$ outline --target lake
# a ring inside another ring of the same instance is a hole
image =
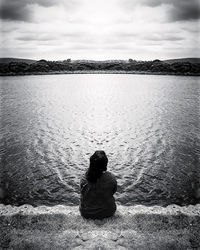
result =
[[[194,203],[194,186],[200,176],[199,164],[200,148],[200,138],[199,107],[200,87],[199,78],[194,77],[150,75],[100,74],[76,74],[72,75],[45,75],[1,77],[0,89],[1,99],[1,141],[0,145],[1,163],[0,173],[2,185],[6,188],[7,195],[6,203],[18,205],[25,203],[36,205],[44,204],[49,205],[59,204],[74,205],[79,204],[79,180],[88,167],[90,155],[99,149],[106,151],[109,160],[108,169],[116,176],[118,183],[117,202],[124,205],[143,204],[156,204],[165,205],[173,203],[184,205]]]

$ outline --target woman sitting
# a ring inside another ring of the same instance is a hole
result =
[[[107,171],[107,166],[108,160],[106,155],[104,151],[96,151],[90,158],[90,164],[89,168],[81,180],[81,195],[80,212],[82,216],[86,218],[97,219],[102,219],[114,215],[116,208],[115,200],[113,196],[117,189],[117,182],[113,174]]]

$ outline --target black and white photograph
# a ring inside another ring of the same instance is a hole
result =
[[[111,250],[200,250],[200,4],[200,0],[0,0],[0,250]]]

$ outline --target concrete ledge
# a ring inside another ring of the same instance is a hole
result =
[[[125,207],[120,205],[114,217],[102,220],[87,220],[81,217],[77,207],[62,206],[46,207],[48,206],[33,207],[29,205],[25,205],[18,207],[7,205],[7,206],[0,204],[0,249],[12,249],[16,250],[31,249],[37,250],[48,249],[56,250],[65,249],[136,249],[200,249],[200,204],[193,206],[182,207],[174,205],[171,205],[165,208],[158,206],[147,207],[142,205]]]

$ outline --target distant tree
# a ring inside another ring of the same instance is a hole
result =
[[[154,60],[153,59],[153,63],[160,63],[162,62],[158,59]]]
[[[46,63],[48,62],[44,59],[42,59],[36,62],[42,63]]]

